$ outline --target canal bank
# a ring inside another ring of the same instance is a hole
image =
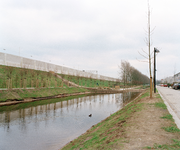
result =
[[[120,93],[129,91],[136,92],[140,92],[143,90],[139,89],[114,89],[110,88],[106,89],[102,88],[95,88],[73,87],[70,87],[66,88],[50,88],[26,89],[20,89],[4,90],[0,90],[0,106],[15,105],[15,104],[24,103],[42,100],[52,99],[57,98],[61,98],[65,97],[81,95],[94,94],[107,94]]]
[[[82,135],[70,142],[62,148],[62,150],[77,149],[117,149],[132,150],[136,149],[140,150],[149,149],[180,149],[180,131],[177,127],[172,117],[169,113],[166,106],[163,101],[159,94],[154,94],[152,99],[149,98],[149,92],[147,91],[138,98],[124,107],[124,108],[118,111],[99,123],[93,126]]]

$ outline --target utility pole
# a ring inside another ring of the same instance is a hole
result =
[[[161,52],[156,48],[154,46],[154,93],[156,93],[156,53],[157,53]]]

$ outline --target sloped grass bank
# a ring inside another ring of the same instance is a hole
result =
[[[131,117],[132,117],[134,112],[142,111],[144,103],[138,103],[138,100],[136,100],[130,103],[122,109],[113,114],[112,115],[101,122],[95,125],[84,134],[79,137],[73,141],[72,141],[64,147],[63,146],[62,150],[66,150],[81,149],[81,150],[86,149],[112,149],[118,146],[119,148],[123,148],[123,142],[126,142],[126,137],[125,139],[126,131],[125,129],[127,125],[128,125],[126,121],[127,120]]]
[[[67,87],[68,85],[64,83],[62,79],[57,77],[57,73],[56,73],[52,71],[47,72],[45,71],[36,70],[24,68],[22,68],[7,66],[0,65],[0,88],[5,88],[9,89],[16,88],[30,88],[35,87],[33,88],[48,87],[46,88],[53,87]],[[59,75],[64,79],[73,82],[78,85],[86,87],[108,87],[113,88],[117,85],[122,86],[122,83],[119,81],[110,81],[104,80],[94,79],[90,77],[84,77],[76,75],[72,75],[58,74]]]
[[[115,88],[113,87],[118,86],[122,87],[121,86],[123,87],[123,83],[119,82],[103,80],[95,79],[91,78],[91,77],[89,78],[77,76],[68,75],[60,74],[63,78],[67,80],[75,83],[76,84],[81,86],[94,88],[95,87],[104,87]]]
[[[44,87],[67,87],[62,81],[61,79],[57,78],[58,77],[50,72],[41,71],[23,68],[14,67],[8,66],[4,66],[0,65],[0,88],[6,88],[10,89],[15,88],[28,88],[33,87],[37,88]]]
[[[180,149],[180,131],[177,127],[172,117],[169,113],[166,106],[161,98],[158,94],[154,94],[152,99],[149,98],[149,92],[145,92],[142,96],[130,103],[122,109],[112,115],[99,123],[95,125],[85,133],[74,140],[70,142],[61,149],[64,150],[76,150],[107,149],[121,149],[125,150],[130,149],[136,149],[140,150],[149,149],[171,149],[173,150]]]
[[[53,96],[61,94],[70,94],[75,93],[88,92],[88,90],[83,88],[71,87],[67,88],[46,88],[30,89],[22,89],[8,90],[0,91],[0,102],[4,102],[14,100],[18,100],[20,101],[24,99],[31,98],[46,97]]]
[[[63,101],[67,101],[73,99],[83,97],[87,95],[75,95],[77,96],[72,96],[60,98],[50,99],[40,101],[36,101],[27,103],[20,103],[16,105],[5,106],[1,106],[0,108],[0,112],[8,111],[12,111],[22,109],[27,109],[25,108],[40,106],[47,105]]]

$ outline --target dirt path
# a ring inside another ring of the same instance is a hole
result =
[[[172,139],[180,139],[180,137],[179,133],[174,133],[168,132],[163,129],[163,127],[168,127],[174,125],[175,127],[175,125],[171,120],[165,119],[160,118],[169,114],[169,113],[167,109],[159,108],[154,105],[158,103],[161,101],[157,98],[149,99],[150,98],[145,98],[138,102],[140,103],[144,103],[143,109],[139,112],[134,113],[134,114],[131,118],[127,120],[127,124],[129,124],[129,125],[126,129],[127,133],[126,134],[127,143],[124,143],[124,150],[128,149],[129,150],[138,150],[143,149],[148,146],[152,148],[153,148],[156,142],[158,145],[169,144],[173,143]],[[158,95],[154,95],[155,98]]]
[[[158,94],[153,95],[153,99],[150,99],[147,93],[140,98],[136,100],[132,103],[125,107],[121,110],[94,126],[81,136],[68,144],[64,149],[74,149],[79,150],[80,148],[85,149],[110,149],[115,150],[119,149],[128,150],[133,150],[156,149],[173,149],[177,150],[180,149],[180,130],[176,126],[172,117],[169,113],[166,106],[161,98]]]

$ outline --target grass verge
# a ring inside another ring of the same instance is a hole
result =
[[[157,149],[170,150],[179,150],[180,148],[180,140],[174,139],[172,139],[173,143],[174,144],[168,144],[170,145],[166,144],[161,145],[159,144],[154,144],[154,146],[152,147],[148,146],[144,148],[147,149]]]
[[[124,137],[126,133],[125,129],[128,125],[126,121],[128,118],[132,117],[135,112],[138,112],[142,110],[144,104],[142,103],[138,103],[138,100],[135,100],[127,105],[122,109],[113,114],[101,122],[95,125],[84,134],[72,141],[62,149],[65,150],[81,149],[79,150],[88,149],[112,149],[118,146],[120,148],[124,147],[122,143],[127,142]],[[143,96],[143,97],[148,95],[146,92]]]
[[[155,143],[153,147],[149,146],[143,148],[145,149],[160,149],[165,150],[163,149],[168,150],[180,150],[180,141],[179,139],[172,139],[172,142],[169,144],[159,144]],[[178,129],[175,123],[172,115],[170,114],[166,114],[163,116],[159,118],[164,119],[165,119],[170,121],[171,123],[171,125],[170,126],[162,127],[162,129],[163,129],[167,132],[174,134],[176,134],[176,137],[178,138],[177,134],[178,136],[180,132],[180,129]],[[160,99],[161,100],[153,105],[156,107],[162,109],[167,109],[167,107],[164,103],[160,95],[158,93],[156,97]]]
[[[173,121],[173,118],[171,114],[166,114],[168,115],[164,115],[164,116],[160,118],[164,119],[167,119]]]
[[[113,114],[101,122],[95,125],[85,133],[76,139],[72,141],[62,148],[62,150],[73,150],[80,149],[78,150],[105,149],[132,149],[132,148],[141,150],[144,149],[180,149],[180,130],[176,126],[172,117],[169,113],[166,106],[163,101],[159,94],[154,94],[154,98],[152,99],[149,98],[149,92],[150,91],[146,92],[137,99],[127,105],[122,109]],[[152,146],[145,146],[150,145]]]
[[[167,109],[167,107],[162,100],[160,102],[156,102],[155,105],[155,106],[163,109]]]

